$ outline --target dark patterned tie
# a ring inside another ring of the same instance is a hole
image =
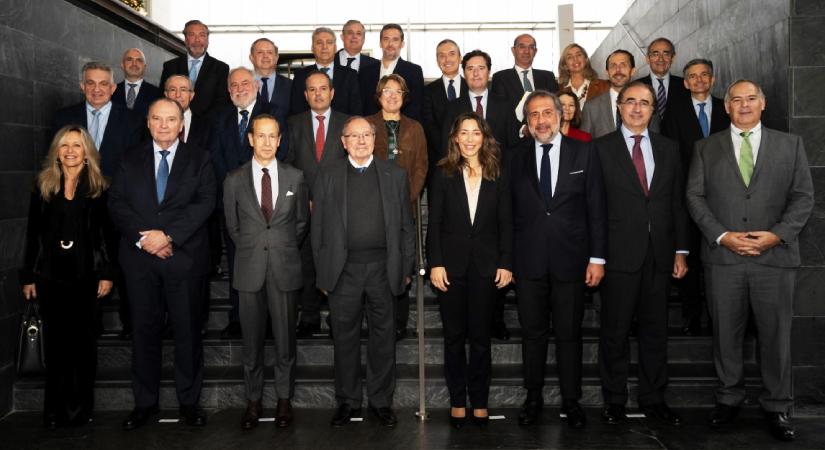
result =
[[[268,103],[270,100],[270,96],[269,92],[268,83],[269,77],[262,77],[261,80],[262,84],[261,91],[261,96],[264,101]]]
[[[475,96],[476,101],[476,105],[475,112],[479,117],[484,118],[484,110],[483,106],[481,102],[483,96]]]
[[[356,58],[354,57],[348,57],[346,67],[348,68],[352,68],[352,65]]]
[[[248,121],[249,112],[245,110],[238,111],[242,117],[238,125],[239,139],[241,146],[243,146],[245,142],[245,137]]]
[[[262,168],[263,174],[261,184],[261,206],[262,212],[267,223],[270,222],[273,210],[272,197],[271,177],[270,177],[268,168]]]
[[[133,110],[136,99],[136,91],[137,83],[128,83],[129,89],[127,93],[127,97],[126,101],[127,109]]]
[[[665,115],[667,97],[664,85],[664,82],[662,78],[657,78],[659,85],[657,91],[657,112],[661,118]]]
[[[454,81],[456,80],[449,80],[449,84],[447,90],[447,96],[449,101],[452,101],[456,99],[456,91],[454,85]]]

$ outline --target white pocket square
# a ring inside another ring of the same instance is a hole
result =
[[[577,170],[579,171],[570,172],[569,175],[574,175],[584,173],[584,170]]]
[[[291,191],[286,191],[288,192],[284,195],[287,197],[292,196],[295,194]]]

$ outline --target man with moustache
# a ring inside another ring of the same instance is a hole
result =
[[[266,38],[259,38],[251,45],[249,59],[253,66],[254,77],[258,85],[258,94],[262,101],[269,104],[269,113],[276,117],[279,123],[285,124],[289,112],[292,84],[292,80],[284,76],[277,74],[277,66],[279,55],[277,46],[270,40]],[[279,159],[283,159],[285,153],[278,152]],[[281,149],[287,149],[289,145],[282,145]]]
[[[663,123],[667,118],[667,111],[672,107],[686,100],[689,96],[688,90],[683,78],[669,73],[676,56],[674,44],[664,36],[655,39],[648,45],[646,57],[650,68],[650,74],[638,80],[650,85],[656,90],[656,113]]]
[[[113,103],[124,105],[128,109],[134,111],[142,117],[144,117],[148,111],[148,105],[157,98],[161,97],[162,93],[158,87],[144,80],[144,76],[147,66],[144,53],[140,49],[134,48],[130,48],[125,51],[122,57],[121,65],[124,75],[124,81],[118,83],[112,98]]]
[[[559,88],[556,78],[552,71],[541,70],[533,68],[533,62],[537,52],[537,45],[533,36],[525,33],[516,37],[511,48],[515,63],[514,67],[510,69],[504,69],[495,73],[492,78],[491,91],[507,99],[514,109],[525,95],[536,89],[542,89],[551,92],[557,92]]]
[[[449,39],[445,39],[436,46],[436,55],[438,66],[442,73],[441,77],[425,86],[423,101],[423,119],[422,124],[424,128],[428,144],[429,174],[434,169],[438,162],[437,155],[442,155],[444,151],[440,146],[442,139],[442,131],[443,125],[446,121],[446,114],[449,104],[457,99],[468,89],[466,81],[459,75],[462,55],[458,46],[455,42]]]
[[[335,65],[346,67],[360,73],[360,68],[369,65],[378,64],[378,60],[366,54],[361,53],[365,40],[365,28],[361,22],[357,20],[352,19],[347,21],[344,25],[340,36],[344,45],[343,49],[337,51],[335,61]]]

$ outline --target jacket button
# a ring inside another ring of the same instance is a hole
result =
[[[743,217],[742,220],[743,222],[747,222],[749,220],[745,217]]]
[[[271,228],[268,224],[266,227],[266,229],[270,229]]]
[[[264,251],[268,251],[268,248],[266,247],[263,248]]]
[[[546,212],[546,216],[550,216],[552,214],[549,212],[550,211]]]

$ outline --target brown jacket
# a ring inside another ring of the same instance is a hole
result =
[[[428,166],[427,142],[423,128],[419,122],[402,114],[400,121],[397,148],[396,163],[405,170],[409,183],[413,214],[417,216],[416,202],[424,187],[426,181]],[[374,155],[383,160],[387,160],[388,140],[388,134],[381,110],[379,112],[365,118],[376,128],[376,133]]]
[[[601,79],[595,78],[590,81],[590,84],[586,96],[585,95],[586,100],[590,100],[608,91],[610,87],[610,81]]]

